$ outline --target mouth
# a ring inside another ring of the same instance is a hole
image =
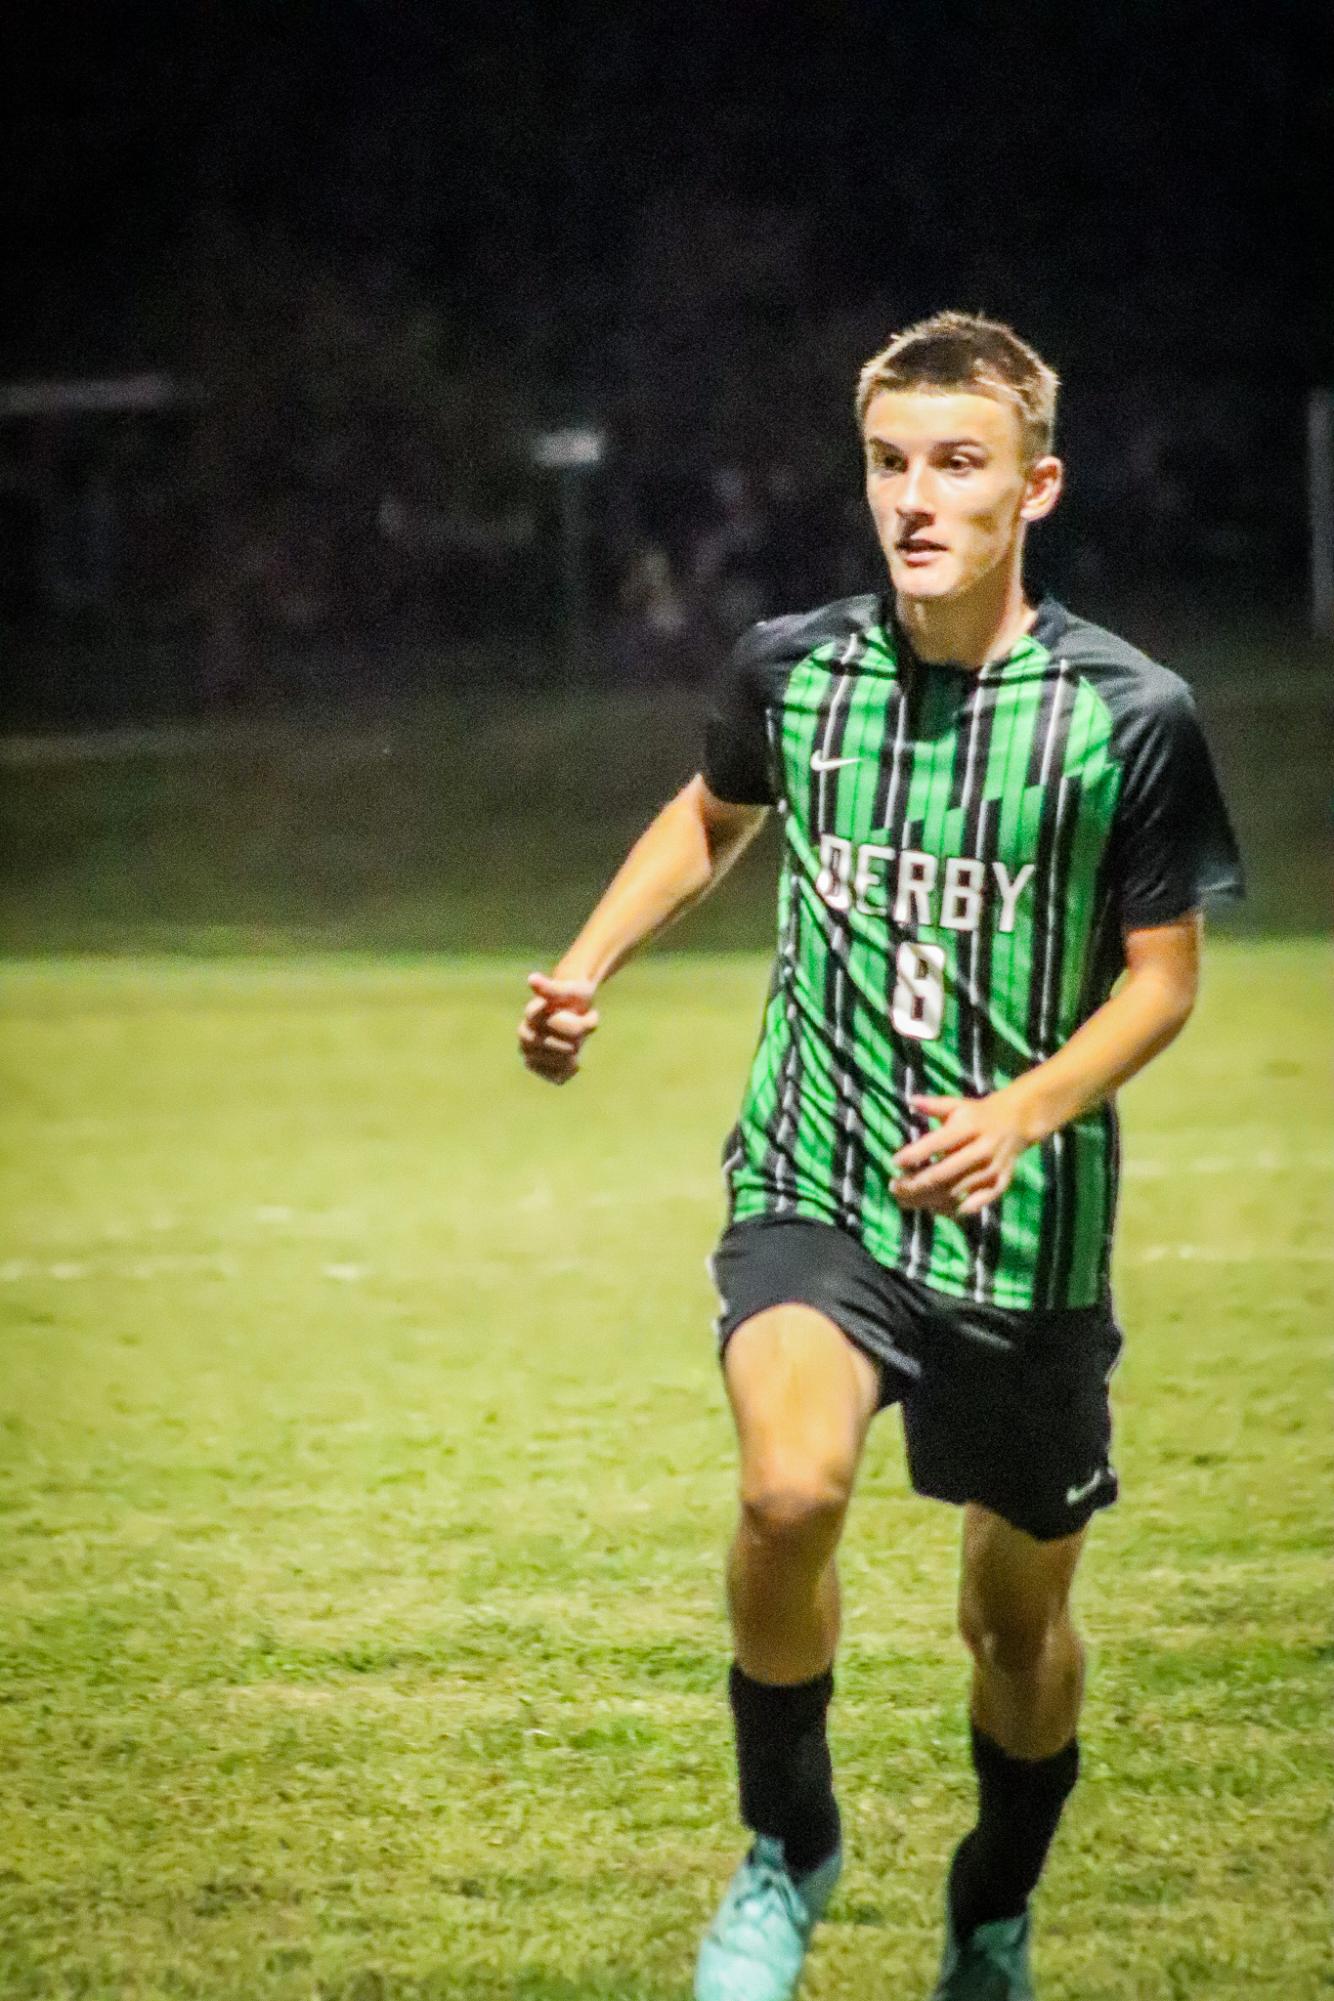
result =
[[[947,552],[944,546],[919,537],[909,537],[902,539],[895,544],[895,551],[900,560],[913,567],[925,565],[933,560],[938,556]]]

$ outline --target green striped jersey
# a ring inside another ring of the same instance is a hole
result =
[[[1093,1304],[1106,1293],[1117,1176],[1116,1117],[1110,1104],[1085,1115],[1020,1157],[1007,1195],[979,1217],[960,1220],[899,1209],[890,1191],[893,1153],[928,1125],[908,1104],[912,1094],[984,1095],[1051,1055],[1107,996],[1123,966],[1123,931],[1170,921],[1242,887],[1236,845],[1186,684],[1118,639],[1047,600],[1011,655],[976,671],[914,660],[883,599],[867,595],[754,627],[741,641],[719,686],[708,724],[702,776],[721,799],[776,806],[784,835],[775,968],[741,1112],[724,1157],[732,1220],[804,1216],[850,1230],[880,1262],[945,1293],[1020,1310]]]

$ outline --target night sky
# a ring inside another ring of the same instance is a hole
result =
[[[452,313],[464,337],[503,352],[539,317],[560,328],[552,365],[578,368],[663,203],[784,212],[801,220],[798,281],[804,297],[828,306],[881,299],[896,318],[951,302],[1001,312],[1069,358],[1273,376],[1297,386],[1331,371],[1330,10],[1301,0],[1231,7],[1206,0],[1060,0],[641,7],[375,0],[233,0],[209,6],[92,5],[27,8],[8,34],[10,290],[3,359],[9,374],[170,361],[164,318],[144,304],[184,285],[203,219],[220,217],[348,261],[403,272]]]

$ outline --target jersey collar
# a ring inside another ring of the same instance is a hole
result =
[[[990,661],[980,670],[954,668],[959,672],[976,672],[992,679],[1034,643],[1049,652],[1054,651],[1069,621],[1069,613],[1057,599],[1045,593],[1038,601],[1036,618],[1009,653],[1001,659]],[[892,593],[882,599],[882,624],[892,641],[896,658],[917,668],[929,663],[920,662],[907,635],[898,622]],[[947,662],[932,662],[934,666],[953,666]]]

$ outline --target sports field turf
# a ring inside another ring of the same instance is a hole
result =
[[[216,2001],[685,2001],[695,1941],[739,1849],[723,1695],[726,1643],[719,1564],[731,1517],[732,1443],[711,1350],[703,1260],[719,1220],[715,1159],[757,1023],[763,960],[682,955],[632,967],[609,999],[587,1074],[559,1093],[524,1077],[511,1052],[524,966],[515,960],[27,961],[4,977],[5,1158],[0,1203],[0,1717],[5,1775],[0,1883],[0,1995]],[[1214,948],[1207,996],[1185,1039],[1131,1091],[1118,1291],[1131,1345],[1117,1383],[1123,1504],[1095,1526],[1080,1599],[1094,1657],[1081,1785],[1041,1895],[1037,1961],[1044,2001],[1310,2001],[1327,1991],[1328,1389],[1331,1259],[1326,979],[1318,945],[1230,936]],[[893,1418],[875,1429],[843,1559],[849,1614],[833,1727],[850,1863],[803,1992],[818,2001],[917,2001],[934,1966],[942,1863],[968,1812],[961,1657],[951,1619],[956,1518],[908,1494]]]

